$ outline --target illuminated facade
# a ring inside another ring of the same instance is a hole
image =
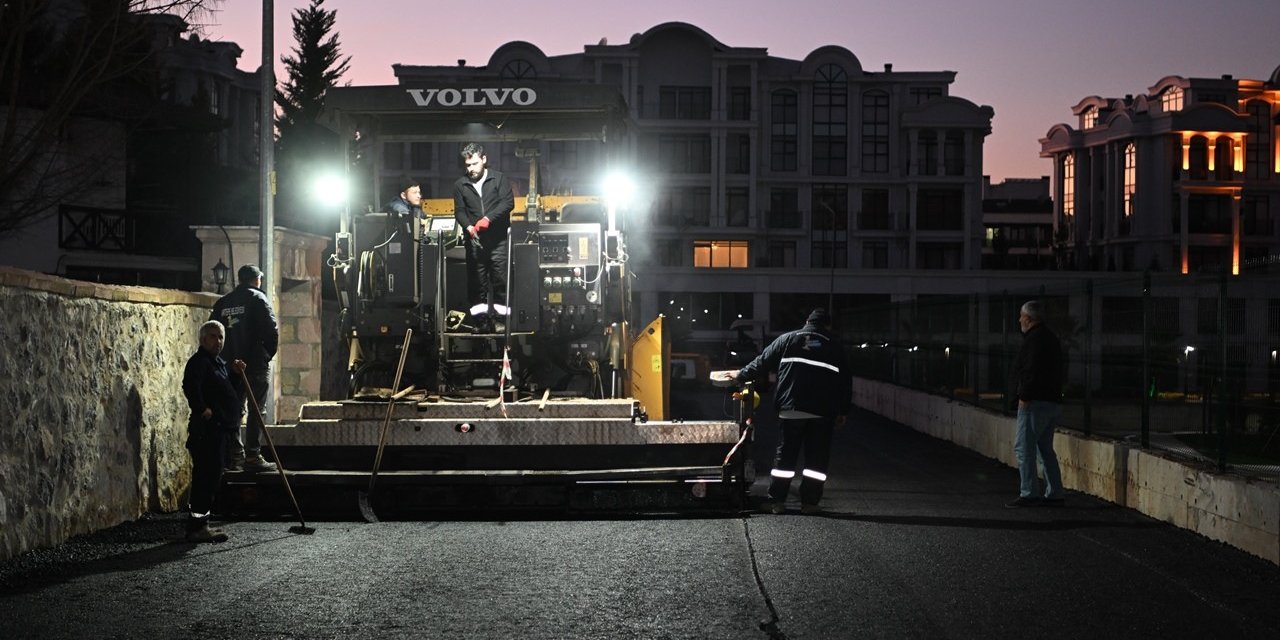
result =
[[[630,220],[630,245],[640,317],[663,313],[689,331],[724,330],[738,316],[767,320],[774,331],[794,327],[812,305],[833,303],[837,310],[871,300],[889,302],[890,296],[954,292],[954,286],[935,282],[936,273],[978,270],[982,259],[982,143],[990,131],[993,109],[948,94],[956,72],[866,69],[852,52],[837,46],[819,46],[801,61],[771,56],[765,48],[727,46],[693,25],[669,22],[634,36],[625,44],[590,44],[580,53],[549,57],[529,42],[510,42],[498,48],[484,66],[394,66],[399,83],[466,81],[593,83],[618,86],[636,125],[628,153],[647,192],[640,221]],[[416,173],[430,196],[441,197],[459,172],[454,145],[406,140],[381,151],[377,176],[389,182],[400,172]],[[601,165],[598,143],[540,143],[541,191],[592,192]],[[497,166],[515,177],[525,170],[510,141],[502,141]]]
[[[1041,156],[1052,160],[1055,201],[1054,218],[1055,250],[1061,268],[1124,271],[1147,269],[1187,273],[1224,269],[1235,274],[1251,264],[1264,264],[1280,252],[1276,215],[1280,210],[1280,66],[1268,80],[1164,77],[1144,94],[1121,99],[1085,98],[1072,108],[1078,125],[1057,124],[1041,140]]]

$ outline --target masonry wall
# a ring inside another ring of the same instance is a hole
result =
[[[217,297],[211,294],[84,283],[0,266],[0,438],[0,560],[139,517],[148,510],[171,511],[184,507],[191,469],[185,443],[187,409],[180,388],[185,361],[197,349],[197,332]]]
[[[1142,449],[1129,444],[1060,429],[1055,433],[1054,446],[1059,458],[1064,484],[1068,489],[1090,494],[1233,546],[1280,565],[1280,484],[1233,474],[1224,474],[1155,450]],[[941,397],[869,379],[854,379],[854,404],[934,437],[947,440],[1016,467],[1013,449],[1015,430],[1012,418]],[[1010,486],[1011,495],[1016,494],[1016,486]]]

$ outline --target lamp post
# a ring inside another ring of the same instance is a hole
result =
[[[1189,378],[1191,366],[1190,355],[1197,349],[1193,346],[1187,345],[1184,349],[1184,361],[1183,365],[1184,369],[1184,403],[1188,400]]]
[[[818,204],[828,211],[830,220],[829,253],[830,266],[829,273],[829,285],[827,309],[828,313],[835,315],[834,302],[834,288],[835,266],[836,262],[835,258],[836,234],[835,223],[836,213],[833,208],[823,201],[819,200]]]
[[[217,264],[210,269],[213,273],[214,283],[217,285],[217,294],[224,294],[224,288],[228,280],[229,267],[219,258]]]

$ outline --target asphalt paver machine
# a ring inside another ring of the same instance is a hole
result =
[[[683,420],[670,414],[670,338],[662,316],[634,325],[625,231],[619,219],[619,204],[600,193],[572,195],[539,193],[542,143],[590,143],[602,172],[619,165],[633,142],[626,107],[615,88],[594,85],[495,83],[488,85],[338,87],[327,93],[324,121],[346,139],[376,150],[387,141],[425,141],[457,148],[472,141],[484,144],[492,167],[499,149],[511,149],[529,168],[515,203],[510,233],[507,311],[497,322],[482,327],[470,312],[461,231],[454,222],[452,198],[423,200],[421,213],[408,220],[383,211],[345,212],[330,262],[342,310],[341,327],[347,350],[348,399],[304,404],[297,424],[268,427],[296,489],[317,503],[351,504],[350,494],[368,487],[378,511],[401,514],[482,509],[560,508],[647,511],[743,508],[750,479],[749,419]],[[238,479],[248,491],[229,491],[245,510],[269,502],[271,475]]]

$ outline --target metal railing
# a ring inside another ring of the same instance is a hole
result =
[[[1239,275],[1146,273],[1085,275],[1070,284],[952,296],[921,297],[910,301],[845,310],[839,323],[856,375],[945,396],[1000,412],[1011,412],[1010,370],[1022,342],[1017,313],[1024,302],[1039,299],[1047,313],[1045,323],[1061,339],[1064,355],[1064,413],[1059,425],[1082,432],[1132,441],[1144,447],[1165,448],[1210,461],[1223,471],[1229,467],[1271,475],[1280,473],[1280,362],[1280,271],[1268,263],[1243,267]]]

